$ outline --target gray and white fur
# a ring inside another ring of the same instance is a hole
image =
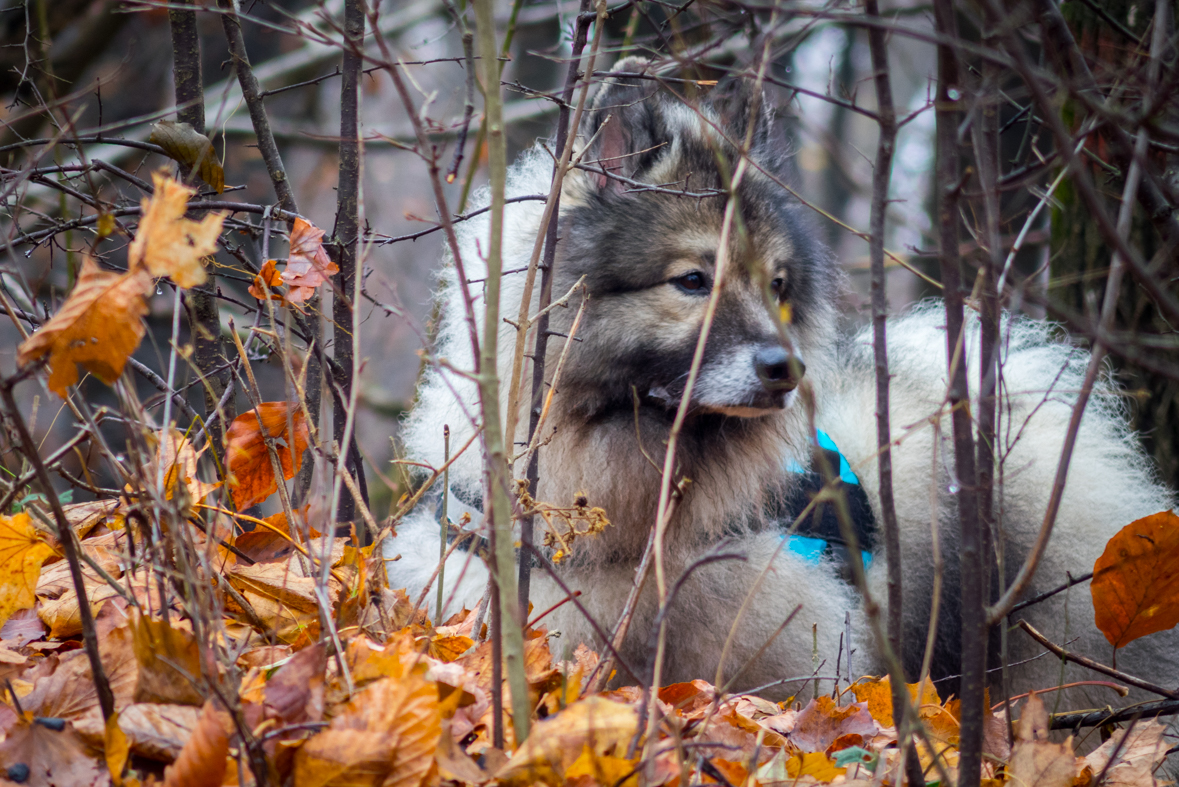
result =
[[[814,239],[808,213],[777,183],[787,177],[786,146],[763,105],[749,133],[750,91],[740,84],[690,107],[648,81],[614,79],[602,87],[579,133],[587,162],[599,162],[607,172],[570,171],[562,195],[554,291],[559,296],[584,274],[590,297],[542,438],[538,500],[567,507],[578,495],[605,510],[612,523],[600,536],[579,540],[558,571],[589,613],[609,631],[618,618],[655,517],[665,439],[691,363],[713,277],[726,199],[641,191],[608,175],[699,193],[723,187],[717,157],[732,163],[748,131],[753,162],[738,190],[742,232],[734,232],[723,291],[677,455],[678,473],[692,481],[670,524],[665,552],[669,584],[721,542],[746,559],[710,563],[692,570],[670,610],[665,682],[713,677],[746,595],[755,595],[733,633],[723,673],[743,689],[813,672],[812,624],[824,674],[834,673],[846,611],[852,613],[856,674],[883,671],[862,614],[862,598],[828,559],[817,565],[779,548],[786,525],[774,512],[793,482],[786,466],[811,464],[809,415],[797,387],[800,360],[815,401],[814,418],[850,461],[879,516],[871,335],[839,336],[835,306],[843,283],[832,255]],[[945,572],[933,671],[935,679],[956,675],[959,653],[957,511],[947,416],[936,445],[931,417],[947,414],[944,319],[941,303],[926,303],[888,322],[894,436],[905,436],[892,455],[904,564],[905,666],[912,680],[920,668],[933,594],[932,518],[936,520]],[[1087,364],[1088,354],[1056,338],[1050,324],[1011,317],[1002,325],[1001,484],[996,496],[1006,575],[1013,576],[1040,528],[1073,402]],[[1085,412],[1053,538],[1027,595],[1033,595],[1091,570],[1109,537],[1130,521],[1174,505],[1131,432],[1115,385],[1104,378]],[[455,448],[473,434],[479,411],[476,387],[467,377],[431,365],[401,435],[409,458],[438,467],[443,463],[443,426],[449,424]],[[436,571],[440,540],[433,506],[422,504],[386,543],[391,587],[406,587],[415,598]],[[1111,649],[1095,627],[1088,587],[1082,584],[1019,613],[1053,640],[1107,661]],[[475,368],[454,266],[449,259],[440,274],[437,355],[457,370]],[[528,201],[506,206],[503,269],[525,268],[540,228],[543,202]],[[486,588],[488,569],[468,552],[456,551],[445,566],[447,613],[476,606]],[[1118,654],[1119,666],[1174,683],[1177,637],[1170,631],[1135,642]],[[622,654],[641,676],[647,668],[657,606],[653,581],[648,581]],[[508,171],[507,196],[548,193],[553,158],[538,144]],[[486,215],[459,225],[459,242],[479,313],[489,224]],[[1012,692],[1091,677],[1048,657],[1012,669]],[[452,499],[481,500],[482,456],[477,443],[450,467]],[[574,605],[566,603],[545,620],[571,647],[583,641],[600,648],[594,631]],[[544,611],[566,596],[545,572],[533,570],[532,602]],[[515,328],[500,326],[501,402],[506,403]],[[515,316],[522,296],[523,273],[504,277],[501,314]],[[783,351],[772,309],[774,299],[791,307],[790,353]],[[1010,633],[1010,663],[1043,651],[1018,630]],[[883,553],[872,560],[868,580],[876,599],[886,601]],[[1077,690],[1068,704],[1099,708],[1113,698]],[[971,322],[967,342],[971,380],[976,381],[977,324]],[[575,308],[555,310],[552,331],[566,333]],[[802,605],[792,624],[750,663],[791,611]],[[517,446],[527,439],[526,403],[518,415]],[[549,341],[549,379],[564,340]],[[628,59],[617,70],[641,70],[645,61]],[[793,694],[797,683],[767,693]]]

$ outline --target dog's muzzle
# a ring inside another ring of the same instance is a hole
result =
[[[774,392],[788,392],[795,389],[805,373],[805,365],[800,357],[789,352],[780,346],[770,346],[757,351],[753,360],[756,374],[767,391]]]

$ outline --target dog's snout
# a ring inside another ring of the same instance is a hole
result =
[[[762,348],[754,356],[755,370],[764,387],[771,391],[789,391],[797,387],[805,371],[805,366],[800,358],[779,346]]]

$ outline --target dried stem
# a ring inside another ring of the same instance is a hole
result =
[[[501,422],[497,357],[502,258],[503,220],[507,159],[501,93],[498,82],[499,68],[492,0],[475,0],[476,26],[483,78],[492,207],[487,255],[487,272],[483,341],[478,375],[486,460],[487,494],[485,510],[493,537],[494,576],[498,598],[492,598],[493,623],[497,621],[512,702],[512,718],[516,741],[521,743],[528,735],[531,713],[523,657],[523,617],[516,602],[517,596],[512,528],[512,510],[508,493],[509,473],[507,440]]]
[[[74,591],[78,601],[84,648],[91,668],[92,678],[104,720],[109,720],[115,711],[113,694],[99,654],[99,647],[94,618],[87,595],[78,553],[69,523],[57,493],[53,486],[44,463],[38,453],[38,449],[18,408],[13,395],[13,388],[23,377],[22,373],[0,381],[0,395],[3,399],[6,419],[21,441],[21,451],[36,473],[37,483],[50,507],[57,527],[57,536],[68,565]]]
[[[876,411],[879,487],[884,544],[888,571],[887,584],[888,606],[887,635],[891,650],[896,658],[903,653],[903,598],[900,536],[893,490],[889,390],[890,380],[886,336],[888,309],[884,260],[885,224],[897,132],[896,114],[891,93],[885,30],[874,27],[867,31],[875,83],[879,131],[877,152],[873,173],[869,247],[874,360],[876,383]],[[892,675],[891,688],[894,718],[899,720],[898,737],[904,763],[902,769],[912,786],[924,784],[920,763],[914,746],[906,745],[914,714],[900,669]],[[865,11],[870,16],[879,17],[878,0],[867,0]]]
[[[352,396],[355,372],[354,364],[360,361],[353,353],[354,323],[354,301],[352,294],[358,275],[360,167],[359,116],[359,80],[362,63],[365,28],[365,0],[344,0],[344,46],[342,67],[338,189],[335,234],[339,272],[333,298],[333,355],[338,371],[332,376],[341,393],[341,400],[333,400],[333,437],[343,456],[347,457],[343,471],[358,479],[363,478],[363,469],[350,462],[351,452],[342,447],[351,445],[351,435],[345,435],[345,428],[351,413],[345,409]],[[346,522],[356,519],[356,507],[350,495],[338,500],[337,518]],[[370,534],[363,542],[367,543],[376,534]]]

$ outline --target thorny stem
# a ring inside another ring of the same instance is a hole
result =
[[[39,455],[37,447],[18,408],[13,395],[13,386],[22,378],[18,377],[0,381],[0,395],[3,399],[8,422],[15,430],[21,442],[22,451],[36,474],[38,484],[52,511],[57,528],[58,539],[69,567],[73,587],[78,600],[84,648],[90,664],[93,680],[104,720],[109,720],[115,711],[113,694],[99,654],[99,647],[94,618],[87,595],[78,554],[68,520],[56,491],[53,486],[44,463]]]

